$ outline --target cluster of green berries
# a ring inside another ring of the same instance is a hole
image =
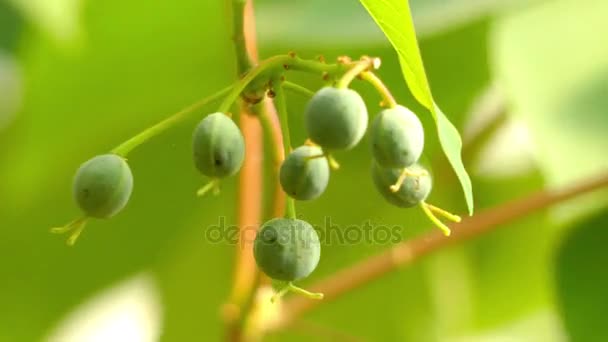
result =
[[[331,152],[338,150],[349,150],[358,144],[368,129],[368,112],[364,101],[358,93],[348,88],[325,87],[315,93],[305,109],[304,118],[309,141],[293,150],[285,159],[280,169],[280,182],[283,190],[295,200],[312,200],[318,198],[327,188],[332,163]],[[449,229],[434,217],[433,212],[439,212],[457,220],[455,216],[424,202],[432,190],[432,181],[428,171],[418,163],[424,149],[424,134],[423,125],[415,114],[407,108],[396,104],[381,111],[374,119],[369,129],[372,155],[372,179],[378,191],[390,203],[398,207],[407,208],[422,204],[426,213],[449,235]],[[315,231],[307,222],[294,219],[273,219],[262,226],[255,241],[255,258],[259,267],[271,278],[289,282],[300,280],[312,272],[319,260],[320,248]],[[303,230],[310,239],[299,238]]]
[[[309,138],[303,145],[291,150],[285,158],[279,170],[279,182],[292,204],[294,200],[308,201],[319,198],[328,186],[331,170],[339,168],[332,156],[333,151],[348,151],[357,145],[369,129],[373,160],[371,169],[373,182],[380,193],[388,202],[398,207],[407,208],[420,205],[432,221],[449,234],[449,229],[436,218],[435,213],[456,221],[460,218],[424,202],[432,190],[432,181],[428,171],[418,163],[424,148],[424,131],[421,122],[413,112],[395,103],[390,94],[382,94],[390,100],[387,108],[377,114],[368,130],[369,117],[365,102],[357,92],[347,87],[351,80],[367,70],[354,68],[345,73],[337,84],[322,88],[313,95],[305,109],[304,124]],[[255,239],[253,252],[258,267],[270,278],[288,283],[286,287],[276,295],[275,299],[287,291],[295,291],[316,299],[323,296],[296,287],[293,283],[310,275],[318,264],[321,252],[318,234],[310,224],[296,218],[293,210],[288,217],[271,219],[262,225]],[[89,218],[109,219],[123,209],[129,200],[133,187],[133,177],[127,161],[120,154],[106,154],[92,158],[80,166],[74,179],[73,188],[74,197],[84,216],[63,227],[51,229],[56,233],[72,232],[67,243],[74,244]],[[197,192],[202,195],[210,191],[218,192],[221,179],[231,176],[238,172],[244,160],[245,144],[243,135],[228,113],[220,111],[206,116],[195,128],[192,140],[194,165],[200,173],[210,178],[209,182]]]

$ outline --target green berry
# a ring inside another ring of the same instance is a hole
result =
[[[432,180],[428,172],[423,167],[418,164],[414,164],[407,168],[408,171],[415,174],[425,173],[424,175],[416,176],[406,176],[398,191],[393,192],[390,187],[396,184],[404,169],[388,168],[383,168],[375,162],[372,163],[372,178],[377,189],[387,201],[396,206],[404,208],[413,207],[426,199],[429,195],[432,188]]]
[[[424,145],[424,132],[423,127],[419,119],[413,112],[406,108],[398,105],[394,108],[384,109],[373,121],[370,130],[370,135],[373,157],[380,166],[387,168],[405,168],[417,162],[422,153]]]
[[[112,154],[106,154],[97,156],[87,161],[81,165],[76,174],[73,184],[73,194],[76,202],[83,212],[89,217],[102,218],[110,218],[124,208],[128,201],[132,192],[133,182],[133,177],[130,169],[126,161],[118,155]]]
[[[320,259],[320,243],[317,233],[309,223],[298,219],[276,218],[266,222],[257,233],[254,244],[254,255],[257,265],[265,274],[274,279],[285,281],[295,281],[306,277],[314,271]]]
[[[244,159],[245,148],[244,139],[239,129],[230,117],[222,113],[213,113],[204,118],[198,125],[195,130],[193,136],[193,152],[195,164],[198,170],[205,175],[214,178],[222,178],[235,174],[240,168]]]
[[[301,200],[311,200],[319,197],[325,190],[329,181],[330,170],[327,160],[323,155],[323,152],[320,147],[304,145],[297,148],[289,154],[281,166],[280,171],[280,182],[283,189],[287,194],[296,199]]]
[[[355,146],[361,139],[365,133],[368,122],[368,116],[366,107],[364,102],[360,95],[355,91],[350,89],[341,89],[330,87],[324,87],[315,94],[309,102],[305,111],[305,126],[311,140],[325,149],[330,150],[347,150]]]

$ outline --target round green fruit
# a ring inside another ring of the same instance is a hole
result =
[[[222,113],[213,113],[204,118],[198,125],[195,130],[193,136],[193,152],[195,164],[198,170],[203,174],[209,177],[216,178],[222,178],[235,174],[240,168],[244,159],[245,147],[244,138],[236,124],[226,115]]]
[[[97,156],[87,161],[80,166],[75,176],[73,184],[73,193],[75,200],[80,208],[87,216],[97,218],[110,218],[124,208],[128,201],[132,192],[133,182],[133,177],[128,164],[122,157],[114,154],[106,154]]]
[[[324,87],[316,93],[309,102],[305,111],[305,126],[311,140],[325,149],[330,150],[347,150],[355,146],[361,139],[365,133],[368,122],[368,113],[364,102],[360,95],[355,91],[350,89],[341,89],[330,87]]]
[[[257,265],[265,274],[274,279],[285,281],[295,281],[306,277],[314,271],[320,259],[320,243],[317,233],[309,223],[298,219],[274,218],[265,223],[257,233],[254,244],[254,255]]]
[[[387,168],[405,168],[417,162],[422,153],[424,145],[424,132],[422,124],[416,115],[408,109],[399,105],[398,106],[381,111],[379,115],[374,119],[370,128],[370,138],[373,157],[380,166]]]
[[[297,148],[289,154],[281,166],[280,171],[280,183],[284,191],[290,196],[298,200],[310,200],[318,198],[325,190],[329,182],[330,170],[327,160],[323,155],[322,149],[316,146],[311,146],[305,145]]]
[[[398,191],[394,192],[390,189],[398,180],[404,169],[384,168],[374,161],[372,164],[372,178],[377,189],[388,202],[398,207],[407,208],[415,206],[426,199],[430,193],[432,188],[432,180],[428,172],[423,167],[418,164],[414,164],[406,169],[415,174],[426,173],[420,176],[406,176]]]

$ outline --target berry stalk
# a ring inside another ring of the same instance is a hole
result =
[[[354,62],[329,64],[316,60],[309,60],[300,58],[293,54],[277,55],[269,58],[261,62],[244,75],[222,102],[218,108],[218,112],[226,112],[230,107],[238,98],[248,85],[259,80],[259,78],[264,78],[268,80],[275,79],[286,70],[291,70],[328,75],[337,75],[345,72],[350,74],[347,78],[351,79],[355,77],[361,72],[378,64],[379,59],[366,57],[360,61]]]
[[[313,96],[314,96],[314,92],[305,87],[302,86],[296,83],[291,82],[287,81],[284,81],[283,84],[284,89],[291,91],[295,93],[303,96],[309,98]]]
[[[280,84],[274,89],[275,95],[274,99],[276,108],[279,115],[279,119],[281,124],[281,129],[283,141],[284,156],[287,156],[291,151],[292,146],[291,141],[289,125],[287,108],[284,90],[282,84]],[[293,198],[287,196],[286,217],[288,218],[295,219],[296,217],[295,203]]]
[[[382,103],[390,108],[394,108],[398,105],[396,101],[387,87],[377,75],[370,71],[361,72],[360,77],[369,83],[379,92],[383,99]]]
[[[214,94],[202,99],[195,103],[185,108],[143,131],[117,146],[111,152],[120,156],[125,157],[134,149],[154,137],[173,127],[186,119],[197,110],[214,101],[219,99],[229,93],[233,86],[229,86],[221,90]]]

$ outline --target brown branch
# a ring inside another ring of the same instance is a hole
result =
[[[253,301],[260,273],[257,268],[253,256],[253,244],[249,243],[255,238],[255,230],[246,228],[253,227],[258,227],[261,221],[263,184],[262,179],[263,150],[262,127],[273,143],[273,175],[276,182],[271,201],[272,205],[271,215],[278,218],[284,214],[285,206],[285,195],[278,183],[278,169],[284,157],[281,129],[277,114],[272,101],[265,99],[259,106],[253,106],[241,101],[240,125],[246,142],[246,156],[240,175],[238,211],[241,242],[237,251],[233,286],[229,301],[224,307],[224,313],[227,323],[227,339],[231,341],[241,341],[244,337],[243,324],[246,324],[250,311],[256,309]],[[255,32],[255,20],[252,0],[232,0],[233,22],[234,31],[233,36],[237,59],[237,72],[240,77],[251,69],[258,61],[258,56]],[[268,283],[268,278],[262,277],[261,282]]]
[[[325,293],[325,298],[321,301],[317,301],[295,296],[284,303],[282,319],[271,329],[281,329],[291,324],[304,314],[324,303],[333,300],[346,293],[379,278],[388,273],[413,262],[431,253],[453,244],[477,237],[487,232],[497,229],[506,224],[542,209],[598,189],[608,186],[608,172],[596,178],[587,180],[569,187],[554,191],[542,190],[525,197],[485,211],[473,217],[465,219],[461,223],[452,225],[452,237],[446,237],[436,231],[427,234],[418,238],[398,244],[390,249],[342,270],[310,287],[311,291]]]
[[[253,240],[255,233],[250,227],[258,227],[261,220],[262,204],[261,195],[263,191],[262,178],[263,148],[262,131],[258,118],[251,113],[248,105],[241,101],[240,125],[245,141],[245,159],[240,174],[239,182],[238,223],[240,230],[240,242],[237,246],[233,285],[228,303],[223,307],[223,313],[227,323],[227,340],[237,341],[241,339],[241,324],[247,306],[251,300],[259,273],[253,258],[252,244],[247,242]],[[237,58],[237,72],[238,76],[247,72],[258,60],[256,44],[252,1],[236,0],[231,2],[233,14],[233,35]]]

